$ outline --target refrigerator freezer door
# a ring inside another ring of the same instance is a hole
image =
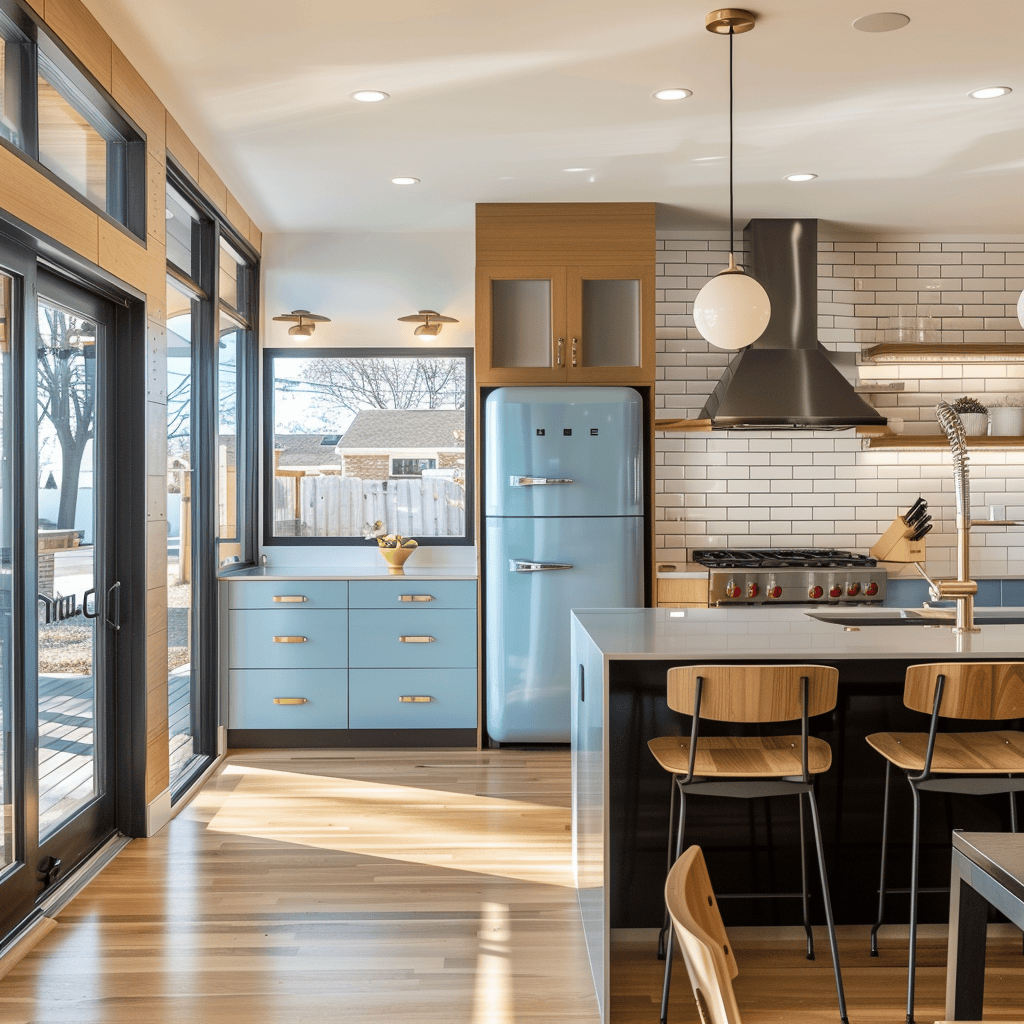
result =
[[[642,603],[641,573],[643,545],[641,517],[579,519],[546,518],[496,519],[487,520],[487,729],[491,738],[500,742],[568,742],[570,737],[570,610],[574,608],[635,607]]]
[[[485,403],[485,447],[486,455],[485,516],[627,516],[642,515],[642,401],[639,394],[631,388],[500,388],[490,394]]]

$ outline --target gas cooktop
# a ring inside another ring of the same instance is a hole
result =
[[[710,568],[734,568],[745,569],[768,568],[828,568],[849,567],[870,568],[877,565],[877,560],[869,556],[833,549],[781,549],[739,549],[695,550],[692,556],[693,561]]]

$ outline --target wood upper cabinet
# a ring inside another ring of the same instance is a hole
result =
[[[477,328],[478,332],[476,377],[480,384],[651,384],[655,376],[654,315],[655,266],[653,204],[496,204],[478,207]]]

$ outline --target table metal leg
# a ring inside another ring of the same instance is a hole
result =
[[[986,939],[987,935],[988,901],[971,886],[969,880],[974,865],[955,848],[952,855],[945,1020],[966,1020],[977,1021],[982,1019]]]

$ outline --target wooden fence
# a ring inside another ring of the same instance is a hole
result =
[[[396,533],[411,537],[460,536],[465,535],[464,489],[452,480],[442,477],[428,477],[392,480],[384,482],[332,475],[274,478],[275,536],[363,536],[365,525],[381,520],[386,533]]]

